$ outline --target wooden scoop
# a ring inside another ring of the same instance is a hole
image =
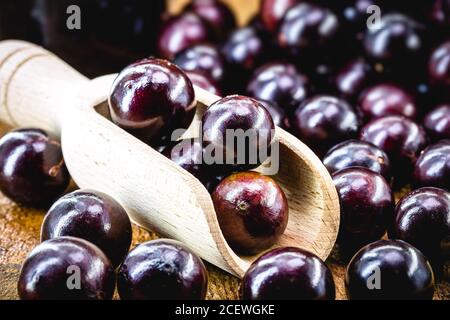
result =
[[[14,126],[42,128],[56,137],[61,137],[65,161],[73,179],[79,187],[95,189],[106,193],[117,199],[125,207],[133,221],[141,226],[182,242],[207,261],[241,278],[256,256],[240,256],[229,247],[221,232],[210,195],[201,183],[190,174],[148,146],[121,129],[108,120],[107,98],[115,75],[106,76],[90,81],[52,54],[37,46],[21,41],[0,41],[0,119]],[[286,232],[276,245],[301,247],[314,253],[323,259],[327,258],[335,243],[339,225],[339,204],[337,194],[328,172],[313,152],[295,137],[277,127],[276,136],[280,143],[280,171],[275,177],[285,192],[289,202],[290,218]],[[194,132],[205,108],[220,98],[196,88],[198,111],[190,132]]]

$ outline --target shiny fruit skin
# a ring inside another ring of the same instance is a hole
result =
[[[418,108],[412,96],[402,88],[393,84],[382,83],[377,85],[367,88],[362,94],[359,100],[358,110],[366,121],[376,118],[392,115],[399,115],[414,119],[418,116]]]
[[[272,117],[273,121],[275,125],[284,129],[288,129],[289,127],[289,120],[287,116],[286,117],[286,112],[280,107],[277,104],[270,101],[263,101],[259,100],[264,107],[265,107]]]
[[[0,189],[4,195],[14,201],[28,206],[37,207],[47,207],[56,199],[63,194],[70,181],[70,176],[64,162],[62,151],[60,143],[50,138],[44,131],[37,129],[19,129],[10,132],[1,138],[0,143]]]
[[[214,156],[214,160],[221,160],[215,157],[222,153],[223,157],[222,161],[215,161],[214,165],[222,170],[229,172],[236,171],[241,171],[254,168],[258,166],[270,156],[270,149],[274,134],[275,127],[271,116],[262,104],[254,99],[243,96],[234,95],[226,97],[216,102],[209,107],[204,114],[202,120],[202,136],[206,155]],[[234,150],[232,147],[233,141],[227,141],[227,133],[234,129],[237,137],[238,135],[238,130],[243,130],[244,133],[248,132],[252,133],[251,137],[245,140],[243,151],[239,149],[239,143],[234,143]],[[246,153],[243,155],[239,154],[241,151]],[[211,164],[207,160],[206,164]]]
[[[345,101],[332,96],[316,96],[307,100],[300,105],[295,112],[292,122],[293,130],[297,137],[315,151],[318,155],[322,156],[333,146],[343,141],[357,137],[359,126],[359,119],[351,106]]]
[[[323,163],[331,174],[333,174],[340,170],[355,167],[363,167],[368,169],[383,176],[387,182],[391,180],[392,175],[389,158],[385,152],[374,145],[370,143],[358,140],[348,140],[337,145],[330,149],[323,159]]]
[[[430,138],[435,141],[443,139],[450,139],[450,104],[446,104],[437,107],[428,113],[423,120],[423,124]]]
[[[178,54],[174,60],[174,63],[179,67],[185,71],[191,71],[198,72],[205,75],[205,76],[214,81],[214,83],[219,84],[225,80],[226,72],[225,60],[219,50],[214,45],[208,44],[197,44],[186,49]]]
[[[127,254],[131,244],[132,234],[132,230],[131,223],[126,211],[119,203],[109,196],[99,191],[87,190],[78,190],[64,196],[54,203],[47,213],[44,219],[41,230],[41,241],[67,236],[80,238],[88,241],[94,244],[103,251],[115,267],[121,263]]]
[[[253,263],[244,276],[241,288],[241,298],[244,300],[335,300],[335,286],[331,272],[322,260],[313,254],[300,248],[291,248],[279,248],[265,254]]]
[[[416,162],[414,172],[414,180],[415,186],[424,187],[426,186],[442,188],[450,191],[450,140],[442,140],[439,142],[430,146],[423,151]]]
[[[274,35],[277,32],[278,28],[286,13],[290,8],[296,5],[302,1],[300,0],[263,0],[261,4],[260,11],[260,18],[262,22],[265,29]]]
[[[247,88],[247,94],[252,97],[259,100],[264,100],[274,102],[288,113],[292,113],[298,105],[306,99],[311,93],[311,88],[309,79],[304,75],[298,72],[297,68],[293,64],[276,62],[266,64],[257,69],[249,81]]]
[[[255,172],[244,172],[231,175],[224,179],[217,187],[212,195],[214,205],[222,232],[229,245],[235,250],[243,254],[255,254],[271,247],[279,238],[284,232],[287,226],[289,210],[287,200],[285,194],[274,180],[268,177]]]
[[[201,73],[193,71],[187,71],[186,74],[189,78],[194,86],[196,86],[207,91],[208,92],[213,94],[217,96],[222,96],[222,92],[220,87],[216,84],[215,84],[213,80],[209,79],[208,77]]]
[[[163,239],[151,241],[139,245],[130,252],[119,270],[117,283],[119,295],[122,300],[201,300],[205,298],[207,290],[208,278],[206,269],[201,259],[194,254],[182,244],[176,241]]]
[[[111,300],[114,292],[115,284],[115,272],[109,260],[99,248],[89,242],[82,239],[70,237],[60,237],[43,242],[34,248],[23,264],[19,277],[18,288],[19,297],[23,300]],[[80,289],[69,290],[68,284],[73,282],[68,278],[75,275],[76,270],[79,270],[80,282]]]
[[[421,151],[426,147],[427,141],[427,137],[423,128],[411,120],[401,116],[389,116],[377,119],[368,123],[361,131],[360,136],[361,140],[369,142],[386,152],[397,175],[396,178],[403,177],[409,178],[414,164]]]
[[[395,210],[395,218],[392,232],[389,233],[390,238],[403,240],[411,244],[421,251],[431,262],[437,262],[443,257],[448,257],[450,245],[450,193],[442,189],[426,187],[415,190],[404,196],[398,203]]]
[[[385,234],[393,215],[394,205],[394,198],[390,186],[382,176],[365,168],[360,168],[356,167],[339,171],[333,175],[333,180],[339,196],[341,211],[341,219],[339,237],[339,243],[346,249],[358,249],[367,244],[373,241],[378,240]]]
[[[373,71],[368,63],[362,58],[358,58],[346,64],[343,68],[339,70],[335,80],[335,86],[338,92],[341,96],[350,100],[357,97],[373,76]]]
[[[446,41],[448,42],[443,43],[434,50],[431,55],[428,66],[428,70],[430,82],[433,86],[441,88],[445,90],[450,90],[450,41]]]
[[[214,31],[211,25],[201,17],[191,12],[187,12],[178,16],[172,17],[164,23],[159,33],[159,37],[157,41],[158,52],[160,58],[171,60],[174,59],[177,54],[186,49],[196,44],[213,41],[214,37]]]
[[[217,38],[222,39],[231,31],[236,27],[236,20],[234,15],[230,8],[226,4],[220,0],[193,0],[190,4],[185,7],[184,11],[191,11],[195,13],[201,17],[211,25],[214,29]]]
[[[191,82],[185,73],[175,65],[167,61],[153,58],[148,58],[130,65],[123,70],[114,81],[109,99],[109,105],[112,121],[125,130],[147,143],[151,143],[169,130],[187,126],[195,111],[195,96],[193,87]]]
[[[345,281],[348,299],[354,300],[431,300],[435,291],[433,270],[424,255],[418,250],[404,241],[396,240],[380,240],[361,249],[353,258],[348,266]],[[378,269],[380,280],[380,288],[369,289],[368,283],[377,285],[372,278],[377,271]]]

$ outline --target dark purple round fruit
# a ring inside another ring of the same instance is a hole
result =
[[[367,29],[364,39],[364,46],[366,54],[373,61],[389,65],[389,66],[404,65],[408,62],[419,57],[422,53],[425,45],[423,35],[424,27],[404,14],[383,14],[380,21],[372,27]]]
[[[174,63],[179,67],[185,71],[195,71],[203,74],[218,84],[224,81],[226,72],[225,61],[222,55],[215,46],[208,44],[197,44],[184,50],[178,54],[174,60]]]
[[[56,199],[63,194],[70,181],[70,176],[64,162],[62,151],[60,143],[50,138],[44,131],[37,129],[20,129],[9,132],[0,139],[0,189],[4,195],[16,202],[29,206],[40,207],[45,207],[49,205]]]
[[[254,99],[242,96],[235,95],[226,97],[216,102],[209,107],[204,114],[202,120],[202,136],[205,149],[204,158],[206,165],[214,164],[226,171],[240,171],[257,167],[265,161],[270,155],[271,144],[275,134],[274,130],[275,128],[271,115],[261,103]]]
[[[206,21],[196,14],[190,12],[186,12],[178,16],[170,18],[169,20],[164,23],[161,29],[157,43],[159,56],[162,58],[170,60],[174,59],[177,54],[193,45],[205,42],[210,42],[214,38],[213,34],[214,32],[212,26]]]
[[[276,103],[268,101],[263,101],[259,100],[264,107],[265,107],[272,117],[273,121],[275,125],[284,129],[288,129],[289,127],[289,121],[284,110],[277,105]]]
[[[424,255],[418,250],[404,241],[396,240],[380,240],[361,249],[353,258],[348,266],[345,281],[348,298],[352,300],[417,300],[432,299],[435,290],[433,270]]]
[[[233,13],[229,7],[223,2],[219,0],[194,0],[185,7],[184,11],[191,11],[195,13],[201,17],[214,27],[215,33],[219,38],[223,38],[232,30],[236,27],[236,20]]]
[[[70,237],[62,237],[45,241],[34,248],[23,264],[18,281],[18,291],[20,299],[25,300],[111,300],[113,295],[115,286],[115,273],[111,263],[101,250],[89,242],[82,239]]]
[[[297,4],[301,2],[301,0],[263,0],[260,7],[260,17],[263,24],[266,30],[273,34],[275,34],[278,30],[278,28],[286,13],[290,8]]]
[[[335,300],[335,286],[332,274],[324,262],[317,256],[309,252],[299,248],[279,248],[265,254],[253,263],[244,276],[241,288],[241,298],[244,300]]]
[[[110,112],[113,122],[145,142],[150,143],[170,129],[186,127],[195,113],[195,96],[192,83],[184,72],[172,63],[164,60],[150,58],[142,60],[130,65],[123,70],[114,81],[109,99]]]
[[[360,97],[358,108],[365,120],[370,120],[374,118],[378,118],[391,115],[400,115],[408,118],[415,119],[418,113],[418,108],[412,96],[399,86],[391,84],[378,84],[365,90]]]
[[[382,176],[368,169],[355,167],[339,171],[333,175],[333,180],[339,196],[341,209],[341,219],[340,226],[339,241],[344,249],[358,249],[362,246],[379,239],[385,234],[393,215],[394,205],[394,201],[393,194],[389,185]]]
[[[432,20],[439,25],[443,27],[450,27],[450,1],[448,0],[435,0],[434,5],[432,11]]]
[[[183,140],[169,147],[162,153],[168,158],[187,171],[193,175],[202,182],[207,181],[208,176],[207,176],[206,172],[208,168],[204,165],[203,158],[203,147],[201,141],[198,139],[189,139]]]
[[[301,58],[303,54],[310,54],[317,55],[317,50],[322,50],[331,44],[335,39],[339,29],[339,19],[332,11],[324,7],[309,3],[300,3],[290,8],[286,13],[280,25],[278,36],[278,43],[280,47],[288,50],[293,53],[298,54]]]
[[[236,70],[236,73],[248,73],[254,70],[264,59],[268,52],[264,41],[258,32],[253,27],[245,27],[237,29],[231,33],[228,39],[223,46],[222,51],[228,64]]]
[[[397,175],[404,175],[409,176],[413,166],[420,152],[426,147],[427,139],[424,129],[410,119],[400,116],[389,116],[373,120],[361,130],[361,140],[369,142],[375,145],[386,152]]]
[[[287,200],[283,191],[273,179],[255,172],[244,172],[231,175],[224,179],[217,187],[212,195],[213,202],[222,233],[230,246],[235,250],[243,254],[255,254],[269,248],[276,243],[287,227],[289,210]]]
[[[275,103],[287,112],[293,112],[297,106],[307,98],[311,94],[310,82],[308,78],[299,72],[294,65],[286,63],[270,63],[258,68],[247,85],[247,90],[248,95],[253,97],[256,99],[270,101]]]
[[[219,96],[222,96],[222,92],[218,85],[213,82],[215,81],[213,81],[203,74],[198,72],[191,71],[187,71],[186,74],[189,78],[194,86],[196,86],[207,91],[212,94]]]
[[[307,100],[300,105],[295,112],[292,122],[293,129],[298,138],[310,147],[318,154],[322,156],[333,146],[343,141],[357,137],[359,126],[359,121],[357,116],[353,109],[346,101],[330,96],[324,96],[320,95]]]
[[[424,150],[416,161],[414,173],[415,186],[425,187],[425,186],[442,188],[450,191],[450,140],[442,140],[439,142],[430,146]]]
[[[432,261],[440,260],[442,258],[448,258],[450,254],[449,250],[450,246],[450,193],[442,189],[426,187],[413,191],[403,197],[396,206],[393,230],[390,234],[390,238],[399,239],[403,240],[415,246]]]
[[[447,105],[442,105],[437,107],[426,115],[423,122],[425,128],[430,138],[434,140],[450,139],[450,104],[445,104]]]
[[[340,94],[345,98],[352,99],[356,97],[360,93],[370,80],[372,76],[372,70],[369,64],[366,63],[363,58],[358,58],[345,65],[338,73],[335,80],[335,86]]]
[[[340,170],[355,167],[362,167],[370,170],[383,176],[387,181],[391,181],[392,174],[390,166],[390,161],[386,153],[374,145],[370,143],[358,140],[348,140],[337,145],[330,149],[323,159],[323,163],[331,174],[333,174]]]
[[[200,300],[206,297],[208,278],[206,269],[201,259],[198,257],[182,244],[173,240],[153,240],[139,245],[129,253],[119,270],[117,283],[119,295],[122,300]]]
[[[432,53],[431,57],[429,61],[428,68],[429,76],[431,84],[435,86],[445,88],[448,90],[450,89],[450,41],[447,41],[435,49]]]
[[[46,215],[43,222],[41,230],[41,242],[51,239],[66,236],[81,238],[94,244],[100,248],[112,262],[113,266],[117,267],[123,260],[127,254],[131,244],[132,234],[132,230],[131,223],[126,211],[119,203],[109,196],[99,191],[87,190],[79,190],[66,195],[53,204]]]

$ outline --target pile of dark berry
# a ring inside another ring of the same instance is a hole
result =
[[[235,150],[227,149],[221,138],[227,129],[256,129],[258,139],[247,142],[246,147],[268,148],[275,136],[262,133],[272,132],[276,125],[291,132],[316,152],[332,175],[341,203],[341,222],[338,239],[340,255],[349,261],[345,284],[350,299],[432,299],[435,288],[435,277],[444,277],[443,268],[450,255],[450,1],[443,0],[406,2],[398,1],[355,0],[343,1],[262,0],[259,14],[245,27],[237,28],[233,14],[222,2],[214,0],[195,0],[180,15],[166,19],[161,29],[157,45],[160,57],[143,59],[126,67],[114,82],[109,99],[112,122],[161,152],[198,178],[211,193],[221,228],[230,246],[241,254],[257,254],[271,247],[283,233],[288,222],[288,203],[282,190],[272,178],[250,171],[268,159],[259,157],[257,163],[235,163],[224,165],[207,165],[200,161],[208,145],[236,160]],[[141,244],[128,253],[131,240],[131,225],[124,209],[112,198],[98,191],[80,190],[64,196],[51,206],[42,225],[41,244],[32,251],[23,266],[18,286],[20,297],[26,299],[110,299],[113,294],[117,277],[119,296],[124,299],[200,299],[206,297],[207,275],[203,262],[183,245],[171,240],[160,240]],[[38,129],[21,129],[7,134],[0,142],[0,189],[8,197],[23,204],[46,207],[64,193],[70,178],[63,160],[60,145]],[[335,299],[335,286],[330,270],[317,256],[299,248],[279,248],[264,254],[253,263],[243,279],[241,293],[242,299]],[[195,112],[194,84],[219,96],[229,95],[208,107],[202,119],[202,140],[192,139],[172,142],[174,129],[189,127]],[[413,189],[395,204],[394,193],[405,186]],[[181,145],[184,153],[174,152]],[[381,240],[387,233],[389,240]]]

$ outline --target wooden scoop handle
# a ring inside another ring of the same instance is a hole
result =
[[[73,103],[76,103],[74,92],[89,80],[53,54],[42,48],[30,43],[14,40],[0,41],[0,120],[16,127],[38,127],[54,135],[60,136],[61,113]]]

